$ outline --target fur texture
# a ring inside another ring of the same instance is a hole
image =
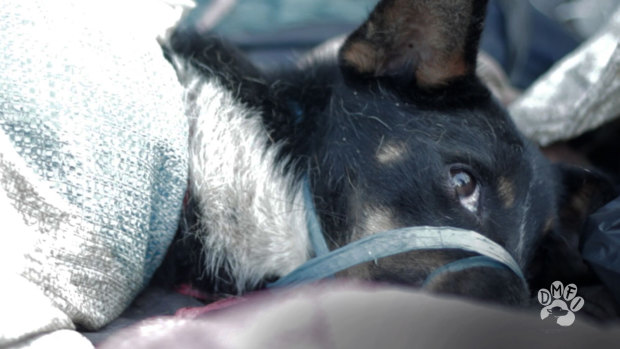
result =
[[[260,111],[247,106],[235,99],[232,92],[224,88],[217,79],[195,79],[189,82],[185,100],[190,118],[191,135],[189,152],[190,164],[190,195],[195,198],[199,213],[196,232],[205,252],[202,263],[206,274],[214,275],[224,268],[237,290],[253,289],[266,277],[279,276],[289,272],[308,259],[310,251],[301,186],[284,168],[283,161],[277,161],[280,146],[276,144],[269,145],[269,135],[261,119]],[[200,234],[206,231],[210,234]]]
[[[174,30],[164,48],[187,90],[186,103],[191,121],[190,152],[190,204],[185,212],[196,221],[181,231],[172,253],[191,271],[182,281],[190,280],[198,287],[236,293],[259,287],[267,279],[281,277],[310,257],[301,188],[302,178],[307,177],[325,236],[331,249],[388,229],[418,225],[453,226],[477,231],[503,246],[521,265],[533,289],[549,277],[562,275],[565,283],[591,278],[591,273],[579,256],[579,235],[586,215],[604,201],[608,183],[594,173],[550,164],[533,145],[519,133],[506,112],[475,75],[475,58],[487,1],[474,0],[381,0],[366,22],[346,39],[337,56],[319,55],[289,71],[261,72],[240,52],[219,38],[199,34],[185,23]],[[427,288],[431,291],[465,295],[512,304],[525,302],[530,293],[511,272],[480,267],[438,276]],[[409,252],[342,271],[341,276],[418,286],[434,268],[471,254],[459,250]]]

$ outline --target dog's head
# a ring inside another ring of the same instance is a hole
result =
[[[237,290],[256,286],[263,278],[282,276],[307,258],[305,238],[298,223],[305,221],[296,204],[286,204],[292,197],[299,198],[299,181],[286,179],[308,175],[316,209],[331,249],[383,231],[410,226],[452,226],[477,231],[500,245],[514,257],[534,289],[556,280],[583,284],[579,278],[587,276],[589,271],[579,254],[580,230],[589,212],[601,204],[612,191],[607,181],[588,171],[551,164],[517,130],[509,116],[475,75],[478,47],[487,0],[381,0],[364,24],[347,38],[335,58],[328,55],[303,64],[300,70],[271,74],[260,71],[235,50],[216,38],[193,34],[180,26],[172,35],[167,53],[188,90],[186,97],[190,112],[190,178],[192,199],[197,202],[201,231],[193,235],[203,247],[195,259],[210,261],[206,266],[219,284],[228,277]],[[425,287],[435,291],[462,294],[510,303],[521,303],[529,294],[521,281],[508,270],[479,267],[443,273],[427,282]],[[461,250],[407,252],[353,267],[340,274],[366,279],[420,285],[435,268],[469,255]],[[268,149],[256,149],[264,141]],[[196,273],[202,277],[202,263]]]
[[[518,132],[507,113],[490,94],[475,75],[476,60],[487,1],[473,0],[385,0],[380,2],[364,24],[348,37],[340,49],[334,70],[326,70],[332,80],[316,98],[320,111],[312,119],[317,126],[313,135],[314,150],[310,151],[312,180],[317,208],[332,248],[390,229],[417,225],[452,226],[475,230],[503,246],[516,260],[534,285],[538,278],[566,278],[571,280],[588,271],[578,254],[579,232],[587,213],[601,201],[600,190],[606,182],[590,172],[552,165]],[[405,253],[355,267],[341,274],[368,279],[419,285],[432,270],[468,254],[455,250]],[[464,271],[444,274],[432,280],[428,288],[442,292],[461,293],[513,303],[522,301],[528,292],[511,272],[486,268],[474,268]]]

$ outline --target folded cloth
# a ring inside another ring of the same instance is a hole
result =
[[[156,39],[168,26],[177,11],[163,2],[147,0],[115,0],[88,2],[77,0],[2,0],[0,4],[0,140],[0,204],[4,230],[0,237],[0,268],[3,274],[20,277],[35,287],[64,316],[61,327],[47,327],[34,320],[40,314],[31,311],[32,327],[22,333],[10,332],[4,324],[14,321],[10,314],[0,311],[0,346],[12,345],[43,332],[75,325],[91,329],[99,328],[118,315],[147,283],[162,259],[176,229],[186,185],[187,161],[187,127],[182,104],[182,90],[172,69],[164,58]],[[30,293],[9,292],[5,283],[0,297],[25,306],[31,301]]]
[[[620,196],[598,210],[589,217],[586,228],[586,235],[583,239],[582,255],[602,281],[610,290],[618,303],[620,304]]]
[[[597,34],[582,44],[579,48],[559,62],[549,71],[538,79],[521,97],[510,106],[509,110],[519,129],[527,136],[541,145],[545,146],[557,141],[572,139],[620,116],[620,8],[618,8],[607,25]]]

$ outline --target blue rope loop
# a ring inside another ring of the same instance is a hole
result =
[[[318,217],[317,216],[313,198],[310,189],[309,178],[306,174],[303,179],[303,197],[306,208],[306,215],[307,227],[311,244],[312,245],[315,257],[325,255],[329,253],[329,249],[325,240]]]
[[[458,272],[477,267],[485,267],[490,268],[510,270],[506,265],[499,262],[486,256],[473,256],[448,263],[436,269],[427,276],[421,287],[424,288],[430,284],[435,279],[442,274]]]
[[[336,250],[330,251],[325,240],[317,214],[310,188],[309,176],[305,175],[302,181],[304,203],[306,207],[306,217],[309,239],[313,249],[314,257],[287,275],[274,282],[267,285],[268,288],[291,286],[320,280],[331,277],[336,273],[357,265],[401,253],[419,250],[429,250],[458,249],[478,253],[478,256],[461,259],[447,264],[434,270],[425,280],[422,287],[427,285],[440,275],[447,272],[456,272],[477,267],[487,267],[512,270],[520,279],[526,287],[527,283],[518,264],[506,250],[495,242],[480,234],[472,231],[448,227],[411,227],[387,231],[382,233],[372,235],[344,246]]]
[[[330,277],[338,272],[363,263],[406,252],[421,250],[459,249],[480,254],[515,273],[526,286],[527,283],[519,266],[509,253],[501,246],[481,234],[472,231],[449,227],[434,227],[422,226],[397,229],[375,234],[353,242],[340,248],[321,255],[309,260],[287,275],[274,282],[267,285],[268,288],[292,286],[315,281]],[[463,263],[462,267],[483,266],[479,261],[478,264]],[[485,266],[498,266],[487,262]]]

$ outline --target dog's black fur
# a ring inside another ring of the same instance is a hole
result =
[[[508,115],[475,75],[476,57],[486,4],[484,0],[382,0],[365,23],[347,38],[336,58],[318,60],[299,69],[271,72],[260,71],[243,54],[220,39],[207,35],[199,35],[188,26],[179,26],[171,35],[165,49],[167,56],[178,67],[184,65],[192,68],[192,76],[181,76],[185,83],[200,74],[204,79],[215,79],[246,107],[256,110],[269,135],[263,147],[278,147],[277,162],[284,164],[283,171],[298,183],[307,174],[324,233],[332,249],[373,233],[392,228],[421,225],[451,226],[474,230],[497,242],[513,255],[525,272],[531,290],[546,287],[553,281],[574,282],[581,287],[592,281],[592,275],[579,254],[580,231],[587,214],[611,197],[612,189],[604,178],[586,170],[550,164],[533,145],[518,132]],[[511,304],[523,303],[531,294],[510,271],[480,267],[439,276],[427,288],[433,291],[459,294]],[[456,250],[405,253],[355,267],[340,274],[344,276],[417,286],[435,268],[469,254]],[[225,262],[220,272],[205,275],[200,233],[185,231],[174,245],[188,275],[178,276],[177,281],[193,280],[194,286],[228,292],[239,292],[233,280],[228,280]],[[187,212],[201,216],[200,207]],[[190,193],[190,201],[201,200]],[[268,279],[283,275],[264,275]]]

